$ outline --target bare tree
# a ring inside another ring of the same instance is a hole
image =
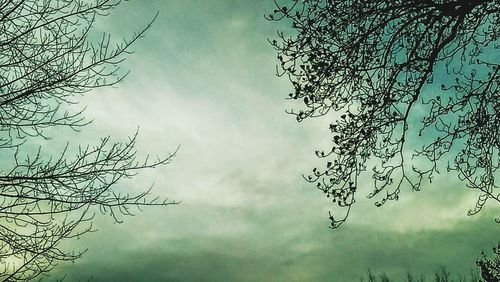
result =
[[[479,195],[476,205],[469,211],[469,215],[478,213],[488,200],[500,205],[499,185],[495,181],[499,167],[500,129],[499,68],[498,55],[500,27],[500,0],[291,0],[276,3],[276,10],[268,16],[269,20],[291,23],[292,29],[278,32],[279,40],[270,41],[278,52],[279,66],[278,75],[287,75],[294,87],[290,98],[302,101],[305,107],[299,111],[291,111],[299,121],[309,118],[323,116],[332,110],[337,114],[329,127],[333,136],[331,149],[316,152],[317,156],[326,159],[324,168],[315,168],[306,180],[315,184],[338,206],[330,217],[332,228],[336,228],[345,221],[353,204],[362,173],[372,168],[373,188],[368,197],[377,197],[376,205],[381,206],[388,200],[397,200],[402,187],[420,190],[424,180],[430,180],[443,167],[455,173],[469,188],[477,191]]]
[[[92,221],[96,212],[111,215],[117,222],[121,222],[121,215],[129,215],[143,206],[165,206],[176,202],[148,197],[149,190],[136,194],[118,193],[112,187],[122,179],[132,177],[140,170],[170,163],[173,154],[163,158],[138,160],[134,147],[136,134],[124,143],[112,143],[107,136],[97,146],[80,146],[76,152],[67,148],[57,156],[47,155],[41,148],[30,154],[30,142],[40,138],[50,139],[49,128],[67,127],[78,131],[89,123],[82,115],[82,111],[70,112],[68,105],[77,103],[76,96],[100,87],[114,85],[122,80],[126,74],[118,68],[131,45],[142,36],[152,23],[117,45],[113,44],[109,34],[103,34],[100,40],[91,40],[95,35],[92,31],[96,18],[105,16],[115,7],[120,4],[120,0],[0,0],[0,152],[2,159],[0,170],[0,279],[4,281],[22,281],[36,278],[51,270],[58,261],[72,261],[82,256],[83,252],[70,251],[60,247],[62,241],[80,236],[92,230]]]

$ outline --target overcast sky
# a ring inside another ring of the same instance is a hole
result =
[[[294,106],[286,97],[290,88],[287,79],[275,77],[275,52],[266,39],[275,37],[279,25],[267,22],[263,17],[274,9],[271,0],[137,0],[124,3],[108,17],[99,19],[95,30],[110,32],[118,39],[141,29],[159,10],[159,17],[143,39],[133,46],[134,52],[123,66],[131,71],[125,82],[116,87],[88,93],[81,101],[87,108],[86,115],[95,122],[74,138],[74,143],[96,143],[100,137],[112,135],[115,140],[124,139],[139,127],[138,148],[141,155],[167,154],[180,145],[180,149],[173,162],[167,166],[142,173],[132,181],[120,183],[115,189],[145,189],[154,182],[154,194],[183,202],[176,206],[148,209],[120,224],[112,224],[112,219],[100,217],[95,225],[99,231],[67,244],[73,249],[89,249],[83,260],[59,266],[54,274],[67,273],[70,280],[115,281],[358,281],[368,268],[398,276],[409,270],[419,273],[430,273],[441,265],[447,265],[451,271],[467,274],[480,254],[481,249],[490,250],[498,238],[499,228],[493,221],[495,211],[491,205],[478,216],[466,217],[467,210],[474,205],[475,195],[454,177],[442,176],[419,192],[401,191],[400,200],[377,209],[364,195],[369,193],[369,183],[359,192],[358,201],[347,223],[337,230],[328,229],[328,212],[330,203],[321,192],[304,182],[301,175],[319,163],[313,152],[329,146],[328,117],[299,123],[284,111]]]

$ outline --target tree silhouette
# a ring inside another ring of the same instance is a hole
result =
[[[481,275],[484,281],[490,282],[500,281],[500,242],[498,245],[493,248],[493,257],[490,259],[486,256],[484,252],[482,252],[482,258],[476,261],[477,266],[481,269]]]
[[[92,221],[96,212],[110,215],[119,223],[122,215],[130,215],[144,206],[165,206],[176,202],[149,197],[149,190],[136,194],[118,193],[112,188],[119,180],[132,177],[140,170],[169,163],[174,154],[153,160],[137,160],[134,147],[136,134],[124,143],[112,143],[108,136],[95,146],[80,146],[76,152],[66,148],[59,155],[48,156],[42,149],[32,150],[32,142],[41,138],[50,139],[48,129],[66,127],[77,131],[90,123],[82,117],[82,111],[70,112],[68,105],[76,103],[76,96],[100,87],[114,85],[122,80],[126,74],[118,68],[132,43],[139,39],[152,23],[115,46],[108,34],[103,34],[100,40],[90,40],[95,36],[92,30],[96,18],[108,15],[111,9],[120,4],[120,0],[94,0],[90,1],[70,0],[47,1],[39,0],[0,0],[0,152],[2,159],[0,170],[0,280],[5,281],[21,281],[33,279],[51,270],[58,261],[72,261],[82,256],[83,252],[68,251],[60,246],[62,241],[78,237],[92,230]]]
[[[500,139],[500,102],[498,89],[499,75],[498,55],[500,27],[499,0],[397,0],[393,1],[373,0],[292,0],[282,4],[276,2],[276,10],[268,16],[269,20],[291,23],[293,28],[278,32],[279,40],[270,41],[278,52],[278,76],[287,75],[295,89],[290,98],[302,101],[305,106],[301,111],[290,111],[299,121],[333,112],[330,129],[333,136],[331,149],[316,152],[317,156],[326,159],[324,168],[314,170],[305,180],[313,183],[332,200],[336,208],[330,215],[332,229],[345,221],[353,204],[363,172],[372,169],[373,190],[367,197],[377,197],[376,205],[381,206],[388,200],[397,200],[402,187],[420,190],[423,182],[429,180],[443,167],[453,172],[471,189],[479,191],[476,206],[469,211],[469,215],[478,213],[489,199],[496,204],[500,204],[500,194],[495,179],[498,174]],[[446,166],[445,158],[451,160]]]
[[[453,275],[447,270],[446,266],[443,265],[436,269],[431,277],[427,277],[424,275],[416,275],[408,271],[406,275],[406,279],[402,280],[397,280],[383,272],[377,276],[369,269],[367,273],[366,280],[362,276],[360,281],[377,282],[403,281],[412,282],[423,282],[427,281],[431,282],[488,282],[492,281],[495,282],[499,280],[489,280],[483,276],[484,277],[480,277],[479,272],[475,270],[471,270],[468,276],[461,274]]]

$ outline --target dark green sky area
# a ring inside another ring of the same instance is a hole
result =
[[[328,230],[328,212],[330,204],[322,194],[304,182],[300,175],[319,163],[313,151],[329,146],[328,117],[299,123],[284,111],[294,106],[286,99],[290,86],[286,78],[275,78],[275,52],[267,41],[284,25],[267,22],[263,17],[274,9],[272,1],[228,0],[136,0],[125,2],[108,17],[99,19],[95,30],[107,31],[118,39],[139,30],[159,11],[159,17],[143,39],[133,47],[135,52],[124,64],[132,72],[119,87],[95,91],[81,99],[87,107],[87,116],[95,120],[78,138],[78,143],[95,142],[98,137],[110,134],[117,138],[124,138],[140,127],[138,143],[141,154],[159,154],[171,152],[180,144],[181,148],[173,163],[165,167],[143,173],[133,180],[117,185],[117,189],[144,189],[154,181],[154,194],[183,202],[179,206],[148,210],[134,217],[126,218],[124,224],[111,224],[112,220],[100,217],[96,223],[97,231],[77,241],[66,242],[70,248],[89,249],[83,260],[57,267],[53,275],[67,274],[66,281],[122,281],[358,281],[368,268],[400,277],[409,269],[417,273],[430,274],[441,265],[447,265],[452,272],[468,274],[483,249],[488,251],[500,238],[499,225],[494,223],[497,207],[488,205],[479,216],[466,217],[467,210],[473,207],[476,195],[453,177],[443,175],[419,192],[401,191],[401,200],[377,209],[364,195],[370,192],[369,182],[361,191],[349,221],[339,230]]]

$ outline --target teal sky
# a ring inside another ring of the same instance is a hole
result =
[[[117,140],[125,138],[139,128],[138,147],[140,154],[165,155],[181,145],[174,161],[167,166],[143,173],[131,181],[120,183],[115,189],[143,190],[155,182],[154,194],[183,202],[176,206],[148,209],[122,224],[112,224],[112,219],[101,217],[96,222],[97,232],[88,234],[80,240],[67,242],[69,248],[89,249],[84,258],[72,264],[61,264],[53,274],[66,273],[71,281],[129,281],[358,281],[368,268],[400,277],[409,269],[417,273],[429,274],[441,265],[447,265],[452,272],[467,274],[483,249],[489,250],[499,238],[499,226],[492,220],[499,207],[489,206],[478,216],[466,217],[467,210],[474,205],[476,195],[452,176],[443,175],[419,192],[402,191],[400,201],[377,208],[364,196],[370,192],[369,183],[358,195],[358,201],[348,222],[338,230],[328,229],[328,212],[330,204],[321,192],[304,182],[301,176],[319,163],[313,152],[329,146],[328,117],[299,123],[284,111],[294,106],[285,98],[290,90],[288,80],[275,77],[275,52],[266,39],[275,37],[279,25],[267,22],[263,17],[274,9],[272,0],[145,0],[126,1],[108,17],[99,19],[95,29],[110,32],[117,40],[139,30],[159,11],[159,17],[143,39],[136,44],[124,67],[131,71],[125,82],[113,88],[101,89],[83,96],[80,104],[87,107],[86,115],[95,122],[78,134],[69,134],[75,143],[95,143],[100,137],[111,135]]]

